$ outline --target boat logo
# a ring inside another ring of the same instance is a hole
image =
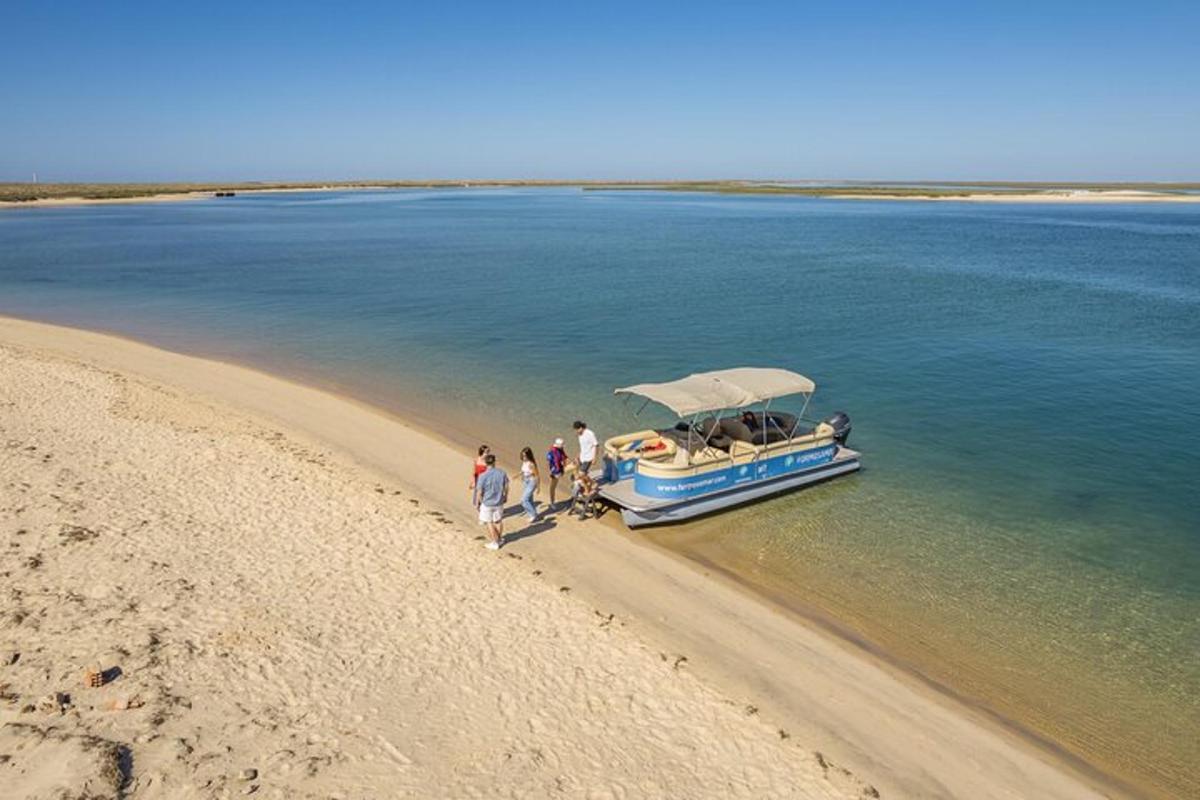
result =
[[[793,456],[790,455],[785,458],[785,466],[789,467],[792,466],[795,460]]]
[[[743,476],[749,473],[749,466],[742,466],[739,470],[739,475]]]

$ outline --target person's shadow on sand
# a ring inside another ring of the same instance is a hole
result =
[[[556,514],[546,514],[537,523],[528,524],[518,530],[506,531],[504,536],[506,543],[511,543],[549,531],[557,527]],[[524,512],[520,505],[506,508],[504,517],[507,524],[512,517],[522,517]]]

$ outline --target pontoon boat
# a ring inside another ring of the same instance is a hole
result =
[[[725,509],[860,469],[859,454],[845,446],[851,427],[849,417],[841,411],[817,423],[803,418],[816,387],[810,379],[785,369],[745,367],[694,374],[671,382],[642,384],[616,389],[614,394],[644,398],[641,409],[651,402],[667,407],[681,419],[672,429],[644,430],[608,439],[605,443],[604,479],[600,488],[600,496],[620,509],[625,523],[632,527],[679,521]],[[804,396],[804,407],[798,416],[770,410],[771,400],[790,395]]]

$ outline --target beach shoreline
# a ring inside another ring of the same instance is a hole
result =
[[[781,612],[728,577],[640,540],[615,526],[565,524],[519,541],[508,550],[567,577],[573,596],[615,613],[667,651],[686,654],[687,667],[726,696],[752,697],[764,716],[879,788],[883,795],[1009,796],[1083,797],[1125,792],[1124,788],[1071,756],[959,702],[888,663],[886,656],[837,638],[837,633]],[[0,316],[0,344],[49,353],[146,379],[222,403],[319,447],[332,448],[372,473],[398,482],[465,526],[470,524],[461,474],[465,456],[447,442],[369,405],[238,366],[168,352],[121,338]],[[416,458],[397,458],[397,449]]]
[[[607,185],[588,181],[570,182],[438,181],[429,183],[365,184],[262,187],[236,187],[229,190],[236,195],[276,194],[320,192],[387,191],[433,189],[572,188],[590,191],[663,191],[720,194],[802,197],[833,200],[852,200],[1035,204],[1081,204],[1200,203],[1200,195],[1140,189],[1057,189],[1023,190],[1002,189],[965,192],[954,190],[926,194],[889,192],[886,187],[874,187],[870,190],[847,192],[841,187],[792,189],[778,186],[735,185],[697,186],[690,183],[627,183]],[[198,190],[115,197],[90,197],[78,196],[46,197],[28,200],[0,200],[0,208],[49,208],[170,202],[216,198],[215,189]]]
[[[0,208],[44,208],[101,205],[116,205],[171,202],[205,199],[216,199],[215,191],[211,190],[149,194],[137,196],[100,198],[69,197],[42,198],[20,201],[0,200]],[[362,185],[364,186],[320,186],[293,188],[237,189],[233,194],[279,194],[283,193],[380,190],[388,187]]]

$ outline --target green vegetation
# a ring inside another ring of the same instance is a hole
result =
[[[782,184],[735,182],[701,182],[697,183],[672,183],[637,185],[609,185],[585,186],[583,190],[645,190],[742,194],[764,194],[824,197],[832,196],[939,197],[969,196],[980,192],[964,189],[956,189],[868,186],[798,186]]]
[[[640,190],[813,196],[894,197],[944,198],[983,194],[1027,193],[1054,190],[1128,191],[1132,190],[1171,193],[1200,189],[1200,183],[1173,183],[993,182],[911,182],[877,183],[855,181],[814,185],[798,185],[781,182],[723,181],[610,182],[594,181],[542,181],[532,180],[484,181],[433,180],[425,181],[253,182],[215,183],[0,183],[0,201],[23,202],[45,199],[128,199],[171,194],[281,190],[375,188],[536,187],[576,187],[586,190]]]
[[[374,188],[446,188],[455,187],[580,186],[590,183],[586,181],[535,181],[529,180],[487,181],[432,180],[428,181],[364,181],[188,183],[0,183],[0,201],[25,202],[42,199],[122,199],[197,192],[326,189]]]
[[[712,181],[708,182],[666,182],[659,184],[621,184],[584,186],[584,190],[644,190],[702,192],[737,194],[768,194],[822,197],[836,196],[849,197],[878,197],[947,198],[980,195],[1025,194],[1056,190],[1122,191],[1148,191],[1162,194],[1177,193],[1187,190],[1200,190],[1200,183],[1068,183],[1028,182],[908,182],[886,183],[851,182],[814,185],[799,185],[786,183],[735,181]]]

